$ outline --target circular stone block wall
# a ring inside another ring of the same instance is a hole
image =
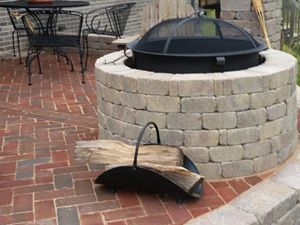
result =
[[[271,169],[288,158],[296,148],[297,142],[297,127],[296,84],[297,62],[291,55],[275,50],[269,50],[261,53],[265,60],[264,64],[245,70],[221,73],[201,74],[164,74],[138,70],[127,67],[124,63],[124,57],[115,63],[107,63],[122,56],[123,52],[118,52],[107,55],[97,60],[96,65],[96,82],[97,90],[100,139],[116,139],[131,143],[135,141],[144,124],[150,121],[156,122],[160,129],[162,143],[167,145],[178,146],[194,161],[202,174],[209,178],[224,178],[245,176]],[[148,131],[144,139],[145,142],[156,142],[154,129]]]

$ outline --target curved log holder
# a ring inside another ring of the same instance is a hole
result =
[[[159,131],[157,126],[154,122],[150,122],[145,125],[140,133],[136,144],[134,157],[133,164],[126,166],[127,165],[117,166],[113,167],[107,170],[99,176],[94,183],[106,185],[110,190],[114,191],[119,188],[132,188],[140,190],[144,190],[157,193],[163,193],[176,198],[176,203],[182,203],[184,198],[200,198],[202,193],[203,186],[202,185],[203,178],[200,174],[197,168],[191,160],[187,156],[183,154],[183,160],[182,167],[177,167],[183,169],[181,170],[193,176],[201,177],[202,178],[196,181],[188,190],[181,185],[180,182],[175,181],[173,176],[175,171],[170,172],[171,176],[165,174],[160,171],[144,165],[138,165],[137,161],[138,157],[138,153],[141,141],[144,134],[147,128],[151,125],[153,125],[156,131],[157,139],[157,145],[161,145]]]

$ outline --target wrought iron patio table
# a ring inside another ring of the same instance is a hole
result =
[[[56,24],[50,24],[50,26],[48,21],[56,23],[56,19],[50,18],[54,15],[58,16],[57,12],[63,8],[80,7],[89,5],[89,2],[85,1],[76,1],[54,0],[53,2],[33,3],[28,3],[27,0],[19,0],[15,1],[8,1],[0,2],[0,7],[3,7],[13,9],[17,9],[21,8],[25,9],[28,15],[33,18],[33,22],[36,23],[36,19],[39,15],[44,14],[43,16],[48,16],[49,18],[44,19],[45,22],[41,23],[41,19],[38,24],[38,29],[43,33],[38,35],[38,39],[34,40],[34,45],[32,45],[32,41],[33,40],[29,40],[31,46],[36,49],[27,56],[26,60],[26,64],[28,67],[28,74],[29,80],[28,84],[31,85],[31,63],[35,57],[38,59],[39,70],[41,74],[41,69],[39,57],[40,50],[42,49],[42,45],[44,42],[44,47],[53,47],[58,54],[64,56],[71,65],[73,71],[73,65],[71,61],[68,57],[64,52],[59,50],[65,47],[78,47],[79,49],[81,67],[82,79],[82,83],[84,83],[84,70],[82,61],[84,53],[84,49],[81,49],[80,44],[80,34],[82,26],[82,17],[81,19],[80,24],[79,38],[76,42],[76,46],[70,46],[70,38],[67,38],[69,42],[62,42],[62,38],[56,35]],[[52,43],[47,43],[49,39],[49,35]],[[30,60],[29,55],[35,55]],[[58,29],[63,29],[67,27],[58,27]],[[40,43],[37,45],[37,40],[40,40]],[[56,37],[60,39],[59,40],[55,40]],[[30,28],[26,30],[30,32]],[[59,15],[63,15],[60,12]],[[30,39],[30,35],[27,36]],[[69,15],[70,13],[64,14]],[[45,41],[42,40],[44,37]],[[24,24],[23,17],[22,19]]]
[[[0,7],[11,8],[23,8],[27,10],[33,9],[48,8],[46,9],[52,8],[57,9],[75,7],[88,6],[89,4],[89,2],[85,1],[76,1],[56,0],[52,1],[54,2],[42,3],[28,3],[27,0],[18,0],[16,1],[0,1]]]

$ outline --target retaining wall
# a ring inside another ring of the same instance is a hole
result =
[[[266,58],[266,62],[261,65],[245,70],[232,72],[205,74],[164,74],[132,69],[124,65],[123,59],[115,64],[103,64],[123,55],[122,51],[107,55],[97,60],[96,69],[100,139],[120,139],[127,142],[134,142],[143,126],[148,121],[155,121],[160,129],[163,144],[178,146],[193,160],[204,175],[209,178],[221,178],[245,176],[264,171],[274,167],[288,158],[295,149],[298,138],[297,134],[296,79],[297,63],[293,57],[285,53],[273,50],[260,53]],[[146,141],[155,141],[155,132],[149,132]]]

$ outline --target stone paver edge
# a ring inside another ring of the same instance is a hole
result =
[[[275,175],[269,178],[245,192],[228,204],[212,212],[191,220],[185,224],[188,225],[231,225],[235,224],[244,225],[269,225],[300,224],[300,146],[298,145],[297,153],[288,161],[286,166]]]

